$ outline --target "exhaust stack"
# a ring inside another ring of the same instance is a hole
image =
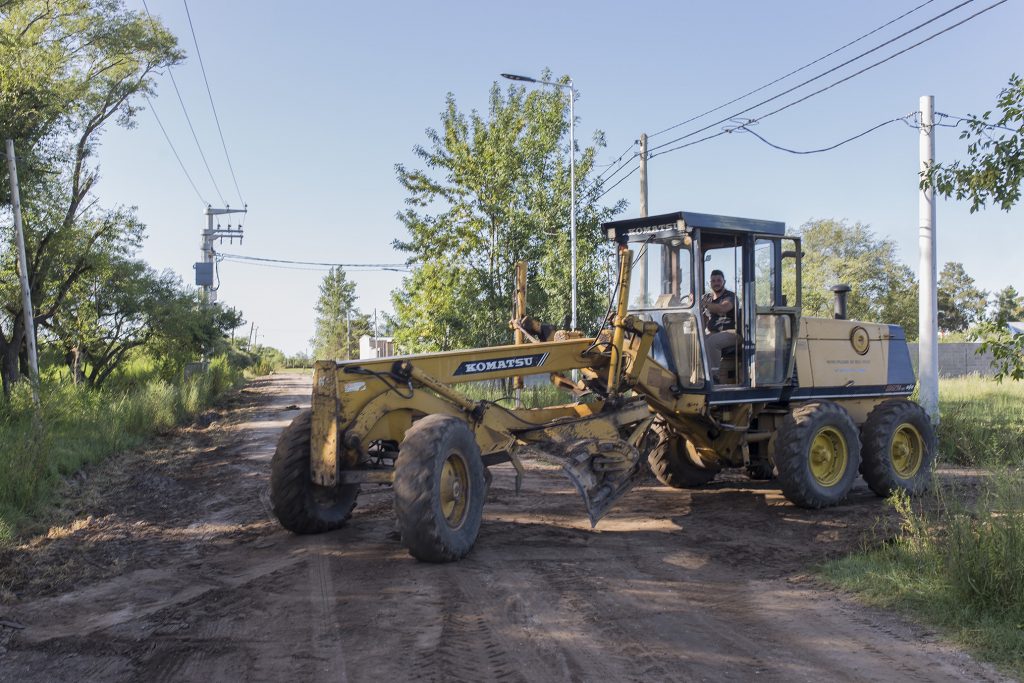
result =
[[[851,290],[851,286],[847,284],[836,284],[829,289],[834,293],[834,318],[838,320],[843,320],[847,319],[847,295]]]

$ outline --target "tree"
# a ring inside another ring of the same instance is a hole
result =
[[[413,170],[397,164],[397,178],[407,193],[406,208],[397,215],[409,233],[408,239],[395,242],[395,248],[408,254],[413,272],[393,294],[396,317],[396,341],[403,351],[425,351],[495,345],[512,341],[508,323],[512,313],[514,266],[521,259],[531,264],[527,308],[534,317],[558,323],[570,312],[570,274],[568,133],[567,102],[560,90],[529,90],[511,85],[505,93],[496,83],[491,87],[488,114],[460,112],[452,94],[448,94],[439,129],[427,129],[428,146],[416,146],[413,151],[425,168]],[[583,149],[576,162],[578,285],[578,320],[584,330],[596,329],[607,304],[605,258],[610,249],[598,226],[623,209],[624,201],[609,207],[599,205],[601,183],[589,180],[597,147],[604,145],[601,133],[596,134],[594,145]]]
[[[993,120],[991,111],[984,112],[980,117],[974,116],[966,118],[967,128],[959,137],[967,142],[968,162],[957,161],[950,164],[935,164],[922,175],[921,187],[931,186],[942,196],[971,200],[971,213],[975,212],[989,201],[1008,212],[1020,198],[1020,187],[1024,171],[1024,150],[1021,145],[1024,131],[1024,79],[1012,73],[1007,87],[1002,90],[997,101],[1001,114]]]
[[[938,328],[944,332],[962,332],[983,319],[988,293],[977,288],[974,279],[967,274],[962,264],[957,262],[947,262],[939,275],[937,294],[938,314]]]
[[[83,277],[103,262],[130,254],[141,240],[142,228],[130,209],[102,210],[92,197],[99,176],[94,160],[101,131],[111,121],[130,128],[137,110],[132,99],[151,90],[151,73],[181,60],[174,37],[155,21],[124,10],[119,0],[13,0],[5,4],[0,23],[0,137],[14,137],[18,154],[28,258],[28,274],[36,325],[49,325]],[[5,394],[25,369],[24,329],[21,300],[14,285],[0,286],[0,373]],[[14,282],[14,258],[9,249],[0,259],[4,283]],[[3,182],[0,209],[9,207],[10,197]],[[2,227],[4,243],[9,244],[9,224]]]
[[[355,283],[348,279],[343,268],[335,266],[325,276],[320,286],[320,295],[315,309],[317,314],[315,333],[312,342],[315,359],[349,359],[358,357],[358,340],[363,334],[372,334],[372,325],[369,316],[361,313],[356,307]]]
[[[993,303],[994,308],[990,319],[998,325],[1003,327],[1007,322],[1020,321],[1024,321],[1024,295],[1020,295],[1012,285],[1008,285],[996,293],[995,299]]]
[[[810,221],[800,228],[804,256],[802,260],[803,310],[806,316],[832,317],[833,309],[833,296],[829,289],[833,284],[846,283],[853,287],[848,297],[848,316],[852,319],[900,324],[909,338],[916,338],[918,331],[917,299],[918,287],[913,271],[896,256],[896,243],[889,239],[877,238],[868,225],[825,219]]]

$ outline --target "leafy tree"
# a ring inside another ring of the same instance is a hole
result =
[[[947,197],[955,196],[958,200],[970,198],[972,213],[985,206],[989,200],[1007,212],[1020,200],[1020,187],[1024,171],[1024,151],[1021,144],[1024,131],[1024,79],[1012,73],[1006,88],[1001,91],[997,103],[1001,113],[994,120],[991,111],[986,111],[979,117],[968,117],[966,130],[961,133],[960,138],[967,141],[968,162],[957,161],[950,164],[935,164],[922,175],[921,187],[933,186],[938,194]]]
[[[496,82],[491,88],[488,113],[460,112],[453,95],[448,94],[439,129],[427,129],[427,146],[416,145],[414,152],[425,167],[413,170],[397,164],[397,178],[407,193],[406,208],[397,215],[410,235],[393,246],[407,253],[414,271],[393,294],[397,322],[396,343],[405,351],[423,351],[494,345],[512,341],[508,323],[512,313],[515,263],[522,259],[530,263],[529,311],[536,317],[558,323],[570,312],[570,185],[568,157],[568,102],[560,90],[531,89],[512,86],[503,92]],[[589,181],[597,147],[603,146],[603,136],[598,132],[593,145],[582,150],[576,160],[578,287],[578,322],[583,329],[595,329],[607,304],[604,260],[609,248],[598,226],[623,209],[624,201],[609,207],[599,205],[600,182]]]
[[[314,348],[314,356],[318,359],[348,359],[358,357],[358,340],[362,335],[373,333],[370,317],[360,312],[355,305],[357,297],[355,293],[356,284],[348,279],[343,268],[337,267],[331,269],[320,284],[320,295],[315,309],[317,314],[314,338],[311,341]]]
[[[974,279],[967,274],[962,264],[957,262],[947,262],[939,275],[937,293],[938,315],[938,328],[944,332],[965,332],[970,326],[983,319],[988,293],[977,288]]]
[[[132,98],[151,91],[151,73],[180,60],[174,37],[155,21],[124,10],[120,0],[10,0],[0,16],[0,138],[13,137],[18,153],[28,257],[28,276],[37,326],[50,324],[83,277],[104,262],[130,254],[141,238],[142,228],[130,209],[100,209],[92,197],[99,175],[94,161],[100,133],[111,122],[131,127],[136,111]],[[23,313],[14,278],[14,256],[9,248],[0,258],[0,358],[0,375],[5,393],[25,369]],[[0,211],[10,206],[9,190],[0,190]],[[0,227],[4,243],[10,244],[10,224]]]
[[[853,287],[848,296],[848,316],[852,319],[900,324],[909,338],[916,338],[918,331],[918,316],[917,309],[918,287],[913,271],[897,258],[895,241],[877,237],[868,225],[826,219],[810,221],[800,228],[804,256],[802,260],[803,306],[804,315],[832,317],[834,297],[829,288],[838,283],[848,283]]]
[[[992,311],[991,320],[1002,326],[1011,321],[1024,321],[1024,295],[1020,295],[1012,285],[1008,285],[996,294],[994,305],[994,310]]]

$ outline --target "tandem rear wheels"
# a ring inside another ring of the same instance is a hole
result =
[[[395,466],[394,505],[402,542],[413,557],[426,562],[448,562],[460,559],[470,552],[479,532],[487,484],[478,446],[472,432],[463,420],[449,415],[431,414],[417,421],[405,434]]]
[[[839,404],[828,401],[811,402],[795,408],[783,421],[774,439],[774,458],[780,484],[786,498],[800,507],[818,508],[836,505],[846,497],[860,472],[871,490],[881,497],[902,490],[913,496],[924,492],[930,484],[935,452],[935,434],[928,416],[920,406],[910,400],[898,399],[883,402],[873,409],[859,431],[847,411]]]

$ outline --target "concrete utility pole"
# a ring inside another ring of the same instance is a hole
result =
[[[647,164],[648,158],[646,133],[642,133],[639,140],[640,150],[640,217],[648,217],[648,185]],[[640,285],[639,300],[642,306],[646,304],[649,281],[649,267],[648,250],[644,248],[640,264],[639,279]]]
[[[247,208],[239,209],[207,207],[204,213],[207,219],[207,225],[201,234],[202,238],[201,252],[203,260],[195,265],[196,275],[196,285],[201,287],[203,291],[203,302],[212,304],[216,302],[219,282],[215,288],[213,281],[216,257],[216,253],[214,249],[214,241],[228,238],[232,244],[234,238],[238,238],[241,244],[243,236],[242,228],[231,229],[230,223],[226,229],[221,228],[219,224],[215,225],[214,216],[242,213],[247,213]]]
[[[935,424],[939,424],[938,383],[937,292],[937,268],[935,232],[936,214],[934,189],[926,185],[919,193],[919,279],[920,283],[919,316],[919,402]],[[925,173],[934,162],[934,96],[921,96],[920,101],[920,112],[921,116],[919,144],[921,173]]]
[[[571,270],[571,330],[577,330],[577,246],[576,223],[575,169],[574,103],[575,97],[574,83],[570,77],[567,83],[563,83],[514,74],[502,73],[501,76],[509,80],[549,85],[569,90],[569,109],[570,119],[569,123],[570,145],[570,232]]]
[[[39,378],[38,363],[31,292],[28,279],[28,269],[20,200],[14,144],[12,139],[6,139],[6,147],[11,193],[12,208],[15,227],[20,287],[21,285],[25,333],[34,403],[39,404],[39,393],[38,386]]]

